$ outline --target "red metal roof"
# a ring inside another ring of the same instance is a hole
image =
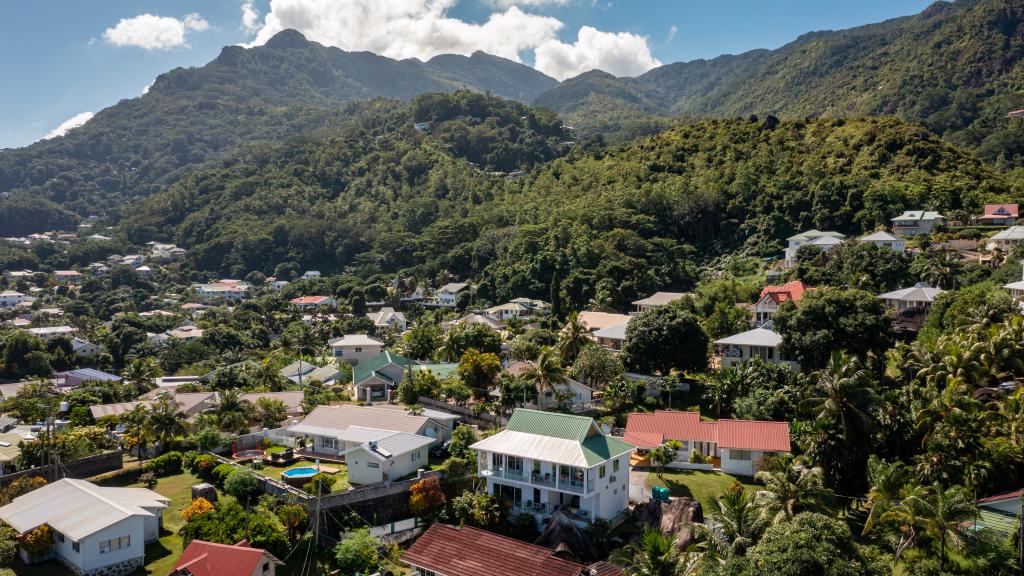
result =
[[[295,298],[290,301],[293,304],[301,305],[302,304],[319,304],[329,300],[331,298],[327,296],[305,296],[301,297]]]
[[[490,532],[470,527],[456,527],[440,524],[434,524],[414,542],[410,548],[402,554],[402,560],[411,565],[449,576],[580,576],[585,566],[555,557],[550,549],[516,540]]]
[[[991,219],[1011,217],[1016,218],[1019,211],[1018,204],[986,204],[984,207],[984,214],[981,219]]]
[[[728,449],[733,448],[738,449],[785,452],[789,452],[791,448],[788,422],[736,420],[718,420],[718,448]]]
[[[977,503],[985,503],[994,502],[1018,498],[1024,494],[1024,488],[1010,492],[996,495],[995,495],[977,500]]]
[[[806,291],[812,289],[800,280],[794,280],[780,286],[773,286],[769,285],[762,289],[760,296],[762,298],[769,294],[777,303],[789,300],[799,302]]]
[[[624,436],[624,440],[641,448],[654,448],[669,439],[684,441],[703,441],[716,442],[719,448],[787,452],[791,450],[788,422],[736,420],[720,420],[716,422],[701,422],[698,412],[664,411],[658,411],[651,413],[632,413],[628,415]]]
[[[624,573],[622,569],[607,561],[601,561],[588,566],[590,576],[622,576]]]
[[[245,540],[235,545],[227,545],[198,540],[193,540],[185,549],[175,565],[173,574],[182,571],[193,576],[251,576],[261,561],[266,560],[277,563],[276,558],[266,553],[263,549],[251,548]]]

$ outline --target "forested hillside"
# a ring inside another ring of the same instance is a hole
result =
[[[815,227],[854,234],[886,224],[893,215],[910,208],[977,210],[984,201],[1012,196],[1001,174],[923,129],[892,118],[771,123],[742,120],[711,120],[682,126],[613,151],[597,146],[581,146],[563,158],[544,163],[560,139],[557,118],[515,103],[468,92],[417,97],[409,106],[391,100],[355,105],[344,128],[326,138],[298,140],[279,146],[252,146],[242,155],[191,175],[138,206],[125,225],[135,243],[159,237],[187,247],[194,267],[237,276],[256,269],[271,274],[278,265],[334,271],[349,270],[362,275],[403,272],[429,278],[444,270],[463,278],[480,278],[482,294],[494,291],[496,300],[518,294],[547,296],[553,276],[570,299],[585,302],[602,288],[618,303],[655,289],[692,287],[696,266],[730,250],[764,257],[781,252],[780,240],[800,229]],[[487,158],[495,165],[515,164],[531,170],[523,180],[495,179],[469,164]],[[428,135],[411,129],[411,117],[436,119]]]
[[[261,48],[226,47],[218,58],[198,69],[176,69],[160,76],[144,96],[124,101],[97,114],[90,122],[63,137],[42,141],[24,148],[0,151],[0,191],[13,193],[8,199],[0,199],[0,211],[11,214],[12,227],[4,232],[18,234],[46,229],[51,223],[65,221],[69,215],[53,206],[44,211],[18,198],[47,199],[78,215],[117,215],[127,201],[149,195],[178,180],[187,170],[231,151],[241,143],[276,141],[338,125],[344,121],[342,102],[379,96],[407,99],[419,94],[467,88],[528,101],[557,82],[529,67],[480,52],[469,57],[441,55],[425,63],[415,60],[397,61],[369,53],[345,52],[308,41],[295,31],[283,31]]]
[[[1006,119],[1007,112],[1024,107],[1024,4],[1014,0],[960,0],[951,3],[938,1],[920,14],[847,30],[807,34],[776,50],[756,50],[739,55],[665,65],[638,77],[618,79],[595,71],[565,82],[538,98],[535,104],[555,109],[586,135],[603,131],[614,135],[623,121],[609,122],[608,117],[629,117],[633,123],[651,123],[651,116],[739,116],[773,114],[790,119],[821,116],[842,117],[893,115],[920,123],[954,143],[976,150],[982,158],[1006,167],[1024,164],[1024,128],[1019,120]],[[603,114],[595,114],[593,98],[603,96]]]

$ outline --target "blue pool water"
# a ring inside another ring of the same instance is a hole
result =
[[[300,467],[287,470],[282,473],[282,476],[292,478],[311,477],[317,474],[318,470],[312,467]]]

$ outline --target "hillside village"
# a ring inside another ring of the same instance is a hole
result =
[[[1002,428],[1019,417],[1021,301],[1024,292],[1017,204],[999,204],[963,222],[926,210],[894,215],[891,227],[857,237],[811,229],[789,237],[777,261],[732,260],[731,270],[702,279],[693,290],[639,294],[628,309],[616,309],[598,294],[582,309],[567,309],[554,292],[547,301],[525,295],[502,302],[482,300],[472,280],[394,278],[360,286],[347,277],[292,270],[280,277],[251,273],[240,279],[181,277],[186,250],[156,242],[107,255],[114,243],[85,226],[78,231],[6,239],[7,260],[33,261],[32,269],[4,266],[0,310],[4,322],[0,510],[20,563],[73,573],[293,574],[319,561],[353,573],[476,575],[471,558],[484,550],[492,562],[529,564],[531,574],[628,574],[645,553],[633,536],[663,539],[695,566],[728,565],[738,538],[767,538],[798,512],[831,509],[865,519],[865,544],[843,561],[867,569],[866,551],[902,529],[887,520],[908,504],[881,492],[897,478],[926,498],[961,498],[955,533],[967,539],[956,551],[956,562],[970,563],[972,548],[1016,534],[1020,466],[988,452],[1023,448]],[[102,258],[63,270],[37,257],[62,250],[83,250]],[[919,444],[916,421],[954,408],[965,416],[937,421]],[[952,455],[948,447],[970,433],[974,448]],[[924,492],[941,478],[955,480],[950,492]],[[897,382],[919,388],[921,397],[895,394]],[[922,545],[906,553],[924,562],[934,552]],[[941,382],[948,392],[932,397],[927,390]]]

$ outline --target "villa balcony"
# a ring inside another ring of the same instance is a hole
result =
[[[594,490],[595,483],[593,479],[586,481],[569,479],[564,477],[558,479],[550,474],[531,473],[529,474],[522,470],[497,467],[490,467],[480,471],[480,476],[510,480],[538,487],[542,487],[579,494],[589,493]]]

